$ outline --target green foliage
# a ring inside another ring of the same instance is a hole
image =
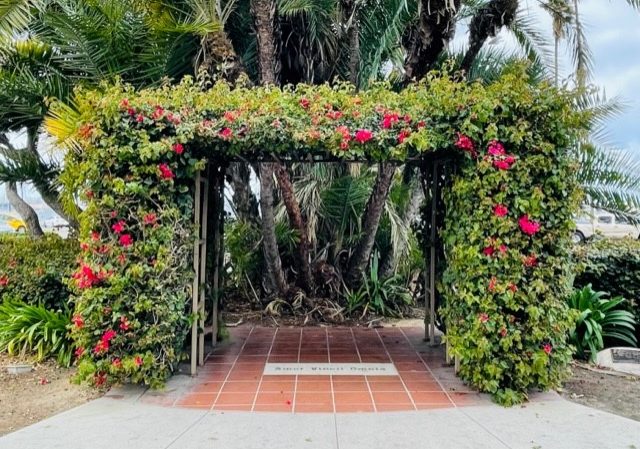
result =
[[[69,310],[55,311],[49,310],[42,305],[32,305],[16,300],[5,300],[0,306],[0,352],[6,352],[12,355],[34,353],[38,361],[50,357],[55,357],[60,365],[68,367],[72,362],[73,345],[68,331],[71,316]]]
[[[347,289],[345,295],[347,313],[352,314],[358,312],[363,317],[370,313],[377,315],[395,317],[401,316],[405,308],[412,304],[412,298],[409,292],[402,284],[402,279],[397,275],[392,276],[385,279],[381,279],[378,274],[379,257],[377,252],[373,255],[368,274],[364,278],[361,287],[356,291],[350,291]]]
[[[7,235],[0,235],[0,281],[0,298],[17,298],[26,303],[34,305],[39,304],[50,310],[64,309],[68,304],[70,292],[66,284],[66,278],[71,275],[76,266],[76,259],[79,252],[78,242],[74,239],[63,239],[56,235],[49,234],[39,239],[32,239],[23,235]]]
[[[579,267],[579,271],[575,278],[574,285],[579,288],[592,285],[595,290],[608,292],[613,296],[621,296],[629,301],[624,305],[635,313],[636,320],[640,321],[640,240],[628,238],[622,239],[608,239],[595,237],[574,248],[574,255]],[[636,331],[636,338],[640,338],[640,326]]]
[[[568,299],[569,307],[579,313],[575,327],[570,333],[570,342],[576,347],[576,355],[582,359],[588,359],[595,363],[597,352],[605,348],[605,337],[613,342],[635,347],[637,342],[634,332],[637,323],[632,313],[626,310],[621,310],[620,307],[625,299],[619,296],[611,299],[604,298],[608,294],[601,291],[595,292],[590,284],[577,291]]]
[[[565,299],[569,292],[569,253],[572,219],[580,199],[570,150],[584,118],[572,111],[573,96],[545,84],[530,85],[521,68],[513,68],[491,85],[462,83],[448,74],[434,73],[421,83],[396,93],[382,84],[358,93],[350,85],[251,88],[233,87],[218,81],[205,91],[187,77],[180,85],[135,91],[128,84],[104,85],[97,91],[78,91],[74,109],[57,105],[48,129],[70,148],[62,177],[67,196],[80,192],[88,204],[81,215],[82,264],[74,279],[77,290],[76,312],[84,324],[73,332],[77,343],[85,351],[79,362],[79,376],[97,384],[128,379],[159,385],[171,373],[180,356],[190,317],[188,305],[192,262],[193,175],[210,159],[217,163],[238,155],[251,158],[275,154],[305,160],[314,156],[364,160],[402,160],[437,151],[454,151],[460,132],[475,141],[476,160],[469,150],[446,198],[448,217],[442,233],[449,265],[444,275],[448,337],[452,351],[461,358],[461,375],[483,391],[490,392],[507,405],[524,399],[529,388],[553,388],[563,377],[572,353],[565,339],[571,324]],[[406,298],[392,286],[398,284],[377,278],[377,267],[372,264],[364,300],[352,299],[353,309],[360,300],[382,313],[392,313]],[[355,206],[320,209],[340,228],[344,216],[361,207]],[[541,224],[538,234],[529,237],[518,229],[518,219],[524,215]],[[513,161],[485,153],[493,139],[502,142]],[[482,253],[487,245],[509,245],[506,254],[489,258]],[[494,217],[491,210],[497,202],[509,206],[509,217]],[[523,259],[536,253],[540,266],[523,267]],[[358,186],[341,181],[330,185],[342,191]],[[279,242],[295,242],[297,235],[282,233]],[[492,165],[494,159],[510,167],[503,170]],[[491,317],[480,325],[481,313]]]
[[[573,216],[582,198],[575,178],[576,163],[571,155],[582,120],[555,92],[539,84],[535,89],[510,75],[487,87],[488,92],[503,92],[492,108],[492,94],[477,97],[461,106],[466,118],[461,125],[460,131],[470,137],[478,154],[477,160],[470,156],[461,162],[451,187],[445,192],[446,214],[444,227],[441,231],[447,265],[442,277],[443,313],[447,330],[446,338],[453,354],[460,359],[460,376],[481,390],[492,393],[498,402],[509,405],[523,401],[531,389],[546,389],[558,386],[568,373],[567,367],[572,351],[566,337],[573,324],[565,299],[570,293],[572,268],[570,254]],[[513,156],[512,164],[504,164],[502,169],[494,164]],[[502,144],[504,155],[496,156],[500,152],[493,140]],[[497,205],[505,206],[501,213],[494,211]]]

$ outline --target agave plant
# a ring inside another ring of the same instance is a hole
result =
[[[0,306],[0,352],[6,352],[11,355],[33,353],[38,361],[51,357],[55,357],[60,365],[68,367],[71,363],[73,350],[73,346],[68,331],[71,319],[70,311],[55,311],[47,310],[43,305],[30,305],[20,301],[13,300],[3,302]]]
[[[576,355],[582,359],[588,359],[594,363],[598,351],[605,348],[605,339],[633,347],[638,346],[634,331],[637,324],[632,312],[619,308],[625,301],[623,297],[607,298],[607,293],[594,291],[590,284],[575,292],[568,300],[569,307],[579,312],[576,325],[569,335],[571,343],[576,347]]]

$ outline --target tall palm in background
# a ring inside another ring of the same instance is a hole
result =
[[[206,69],[211,76],[235,82],[241,75],[254,84],[320,83],[347,79],[360,89],[385,78],[398,89],[420,79],[450,59],[470,79],[490,83],[511,60],[528,58],[531,81],[558,78],[558,49],[566,35],[575,49],[575,85],[585,85],[591,65],[576,0],[547,0],[542,3],[552,15],[554,44],[548,42],[535,17],[516,0],[157,0],[0,0],[0,30],[2,54],[0,65],[0,132],[39,130],[52,98],[71,103],[75,85],[94,85],[117,76],[139,87],[174,81]],[[269,289],[284,297],[292,279],[308,287],[309,269],[291,270],[295,260],[328,262],[341,273],[347,283],[357,286],[375,248],[381,253],[380,271],[387,275],[398,269],[400,256],[410,250],[411,223],[416,220],[422,193],[411,168],[387,164],[372,168],[340,166],[329,169],[303,166],[262,165],[256,173],[261,181],[260,209],[248,183],[252,171],[247,165],[233,164],[228,177],[238,217],[260,228]],[[637,167],[625,168],[630,159],[608,150],[601,141],[606,135],[600,131],[580,145],[578,153],[583,162],[580,174],[590,203],[633,218],[639,205]],[[41,160],[41,170],[30,172],[15,152],[4,152],[6,173],[24,171],[20,183],[49,177],[48,191],[56,193],[55,176],[57,168]],[[579,99],[576,106],[592,110],[594,131],[617,106],[592,93]],[[276,228],[287,222],[294,228],[299,246],[294,257],[282,259]],[[501,51],[484,43],[501,33],[512,36],[518,48]],[[461,25],[469,28],[468,44],[460,53],[451,51],[451,42]],[[65,204],[66,213],[73,215],[75,204]],[[640,7],[640,0],[627,1],[634,8]]]

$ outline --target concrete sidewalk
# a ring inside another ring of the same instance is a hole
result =
[[[496,405],[489,405],[421,411],[374,413],[305,413],[219,412],[193,409],[169,408],[142,403],[139,399],[141,392],[126,388],[120,393],[96,400],[1,438],[0,448],[7,449],[279,449],[391,449],[399,448],[442,449],[573,449],[640,449],[640,423],[566,401],[553,394],[547,394],[524,406],[506,409]]]

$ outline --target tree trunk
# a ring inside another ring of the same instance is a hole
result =
[[[403,42],[407,55],[405,61],[405,84],[414,79],[418,80],[425,76],[433,67],[442,51],[453,37],[456,23],[455,16],[462,0],[420,0],[419,7],[419,16],[415,25],[411,27],[403,38]]]
[[[461,66],[462,70],[468,72],[487,38],[495,36],[503,26],[509,26],[515,18],[518,6],[518,0],[491,0],[481,8],[477,12],[472,19],[469,28],[469,47],[463,59]]]
[[[283,295],[287,292],[288,288],[284,274],[278,248],[275,230],[274,204],[273,191],[274,187],[273,178],[273,172],[274,168],[272,163],[262,163],[260,166],[260,181],[261,189],[260,204],[262,213],[263,247],[265,264],[267,271],[267,276],[271,283],[270,287]]]
[[[251,189],[250,181],[251,179],[251,170],[248,163],[240,162],[235,162],[230,165],[228,171],[231,180],[231,184],[233,191],[233,202],[237,218],[243,221],[257,224],[260,222],[258,210],[258,203],[256,198]]]
[[[258,67],[259,67],[260,81],[262,85],[279,85],[279,78],[281,65],[278,45],[280,32],[277,21],[276,0],[250,0],[250,7],[253,18],[256,35]]]
[[[371,194],[366,205],[364,213],[361,222],[361,226],[362,236],[350,260],[345,280],[348,287],[353,288],[360,285],[364,271],[368,263],[375,241],[376,235],[380,220],[393,178],[395,171],[395,165],[388,163],[381,163],[377,177]]]
[[[347,39],[349,51],[349,80],[354,86],[358,87],[358,82],[360,62],[360,51],[359,28],[359,24],[357,18],[357,8],[355,0],[343,0],[344,19],[344,23],[347,24]]]
[[[410,228],[417,218],[420,208],[424,198],[424,193],[422,187],[418,181],[412,188],[410,198],[402,217],[403,222],[406,227]],[[396,271],[398,263],[397,256],[403,254],[407,248],[401,247],[394,250],[392,249],[387,253],[381,262],[379,272],[380,278],[386,278],[390,276]],[[405,240],[400,240],[401,245],[405,244]]]
[[[44,233],[40,225],[38,216],[33,208],[25,201],[20,197],[17,191],[17,186],[15,182],[7,182],[5,186],[8,201],[21,217],[25,223],[27,232],[34,237],[40,237],[44,235]]]
[[[309,242],[306,224],[303,219],[299,205],[295,197],[293,185],[288,172],[282,164],[274,164],[275,173],[279,184],[282,197],[291,226],[298,231],[300,239],[297,250],[297,256],[301,275],[297,279],[298,285],[308,293],[312,292],[314,288],[314,283],[311,271],[309,251]]]

